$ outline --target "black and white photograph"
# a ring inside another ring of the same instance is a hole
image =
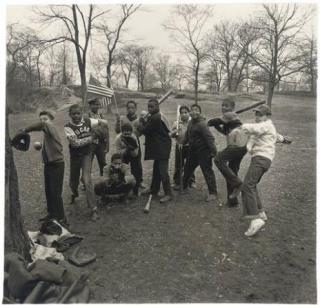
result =
[[[9,3],[3,7],[2,37],[3,123],[4,178],[3,187],[3,281],[2,304],[87,303],[243,303],[317,304],[317,55],[318,47],[317,26],[319,5],[315,2],[267,1],[245,2],[157,2],[83,2],[73,1]]]

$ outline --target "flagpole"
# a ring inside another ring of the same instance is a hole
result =
[[[120,116],[118,107],[116,99],[115,92],[113,89],[113,87],[111,81],[111,77],[110,79],[109,75],[107,75],[110,85],[110,87],[113,91],[114,93],[113,95],[115,103],[116,109],[116,113],[117,111],[118,116]]]

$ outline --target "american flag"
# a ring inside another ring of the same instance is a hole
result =
[[[111,102],[111,98],[114,94],[114,91],[108,87],[104,85],[103,85],[95,78],[91,75],[90,74],[89,84],[88,82],[87,91],[88,93],[92,93],[98,95],[103,96],[102,104],[107,103],[105,104],[110,104]]]

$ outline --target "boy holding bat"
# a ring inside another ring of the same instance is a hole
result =
[[[251,162],[243,183],[240,189],[242,193],[242,198],[244,217],[251,220],[249,228],[245,233],[246,236],[254,236],[265,224],[267,217],[265,213],[258,193],[257,186],[263,176],[268,170],[270,167],[275,154],[275,146],[276,142],[287,144],[291,144],[291,141],[278,134],[271,119],[271,110],[267,105],[263,105],[254,109],[255,115],[255,123],[248,124],[244,124],[240,127],[249,137],[247,145],[247,149],[251,156]]]
[[[225,178],[227,187],[227,206],[232,207],[237,206],[239,203],[237,197],[233,193],[234,189],[240,186],[242,182],[238,177],[238,173],[240,166],[242,160],[247,151],[246,147],[247,137],[239,128],[242,124],[234,111],[235,103],[232,99],[227,99],[222,102],[221,111],[222,109],[222,117],[209,120],[207,125],[215,127],[215,129],[226,136],[227,143],[227,147],[218,153],[217,154],[214,160],[215,164]]]
[[[95,194],[99,196],[104,197],[108,195],[122,195],[123,200],[127,201],[127,197],[130,192],[136,184],[134,177],[130,174],[128,166],[122,160],[122,155],[119,153],[114,153],[111,158],[111,164],[104,169],[105,179],[101,182],[97,183],[94,188]]]
[[[158,99],[150,99],[148,102],[148,115],[140,118],[140,123],[138,127],[138,131],[145,135],[145,160],[154,160],[151,186],[149,192],[151,195],[157,195],[160,189],[160,185],[162,184],[164,190],[165,196],[159,200],[161,204],[172,200],[172,194],[170,182],[170,178],[168,172],[168,164],[171,148],[171,139],[169,135],[170,130],[168,122],[164,116],[160,112]]]
[[[79,197],[78,192],[80,173],[82,171],[83,182],[84,182],[88,206],[91,210],[91,218],[94,222],[98,218],[95,198],[93,190],[91,176],[92,154],[91,146],[92,142],[92,128],[101,125],[107,126],[107,121],[102,119],[96,119],[83,117],[83,111],[79,104],[75,104],[70,106],[69,110],[70,122],[65,125],[64,129],[68,142],[69,140],[70,162],[70,186],[72,194],[71,197],[71,203],[74,203],[75,198]]]
[[[182,105],[179,109],[179,116],[177,120],[173,124],[172,129],[170,134],[173,139],[174,137],[176,141],[175,154],[175,169],[173,178],[175,186],[174,187],[175,191],[180,189],[180,175],[183,168],[186,162],[189,152],[189,143],[185,142],[186,135],[188,124],[190,120],[190,111],[189,107]],[[189,185],[190,187],[194,184],[195,180],[194,173],[190,179]]]
[[[123,162],[130,165],[132,174],[135,178],[136,184],[133,190],[133,194],[137,196],[138,194],[139,186],[142,180],[142,173],[140,169],[141,161],[139,154],[139,146],[137,138],[133,132],[132,124],[128,123],[123,123],[121,127],[122,132],[116,136],[114,144],[117,152],[121,154]]]

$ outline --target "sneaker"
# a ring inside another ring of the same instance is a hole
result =
[[[236,198],[232,200],[228,199],[226,202],[226,205],[231,208],[236,207],[240,206],[239,205],[239,200],[238,202],[237,198]]]
[[[206,197],[205,201],[208,202],[216,202],[220,205],[221,203],[217,195],[215,194],[210,194]]]
[[[195,189],[197,189],[196,183],[192,182],[194,183],[191,183],[189,187]]]
[[[263,211],[259,213],[259,217],[264,221],[267,221],[268,218],[265,212]]]
[[[236,199],[239,195],[241,191],[242,187],[242,184],[240,184],[232,190],[234,191],[229,195],[229,199]]]
[[[46,216],[39,219],[40,222],[45,222],[51,219],[52,217],[50,215],[46,215]]]
[[[244,234],[245,234],[245,236],[249,237],[253,236],[265,225],[265,221],[259,218],[252,220],[248,229]]]
[[[164,203],[168,202],[172,200],[172,196],[170,195],[166,195],[160,199],[160,203]]]

